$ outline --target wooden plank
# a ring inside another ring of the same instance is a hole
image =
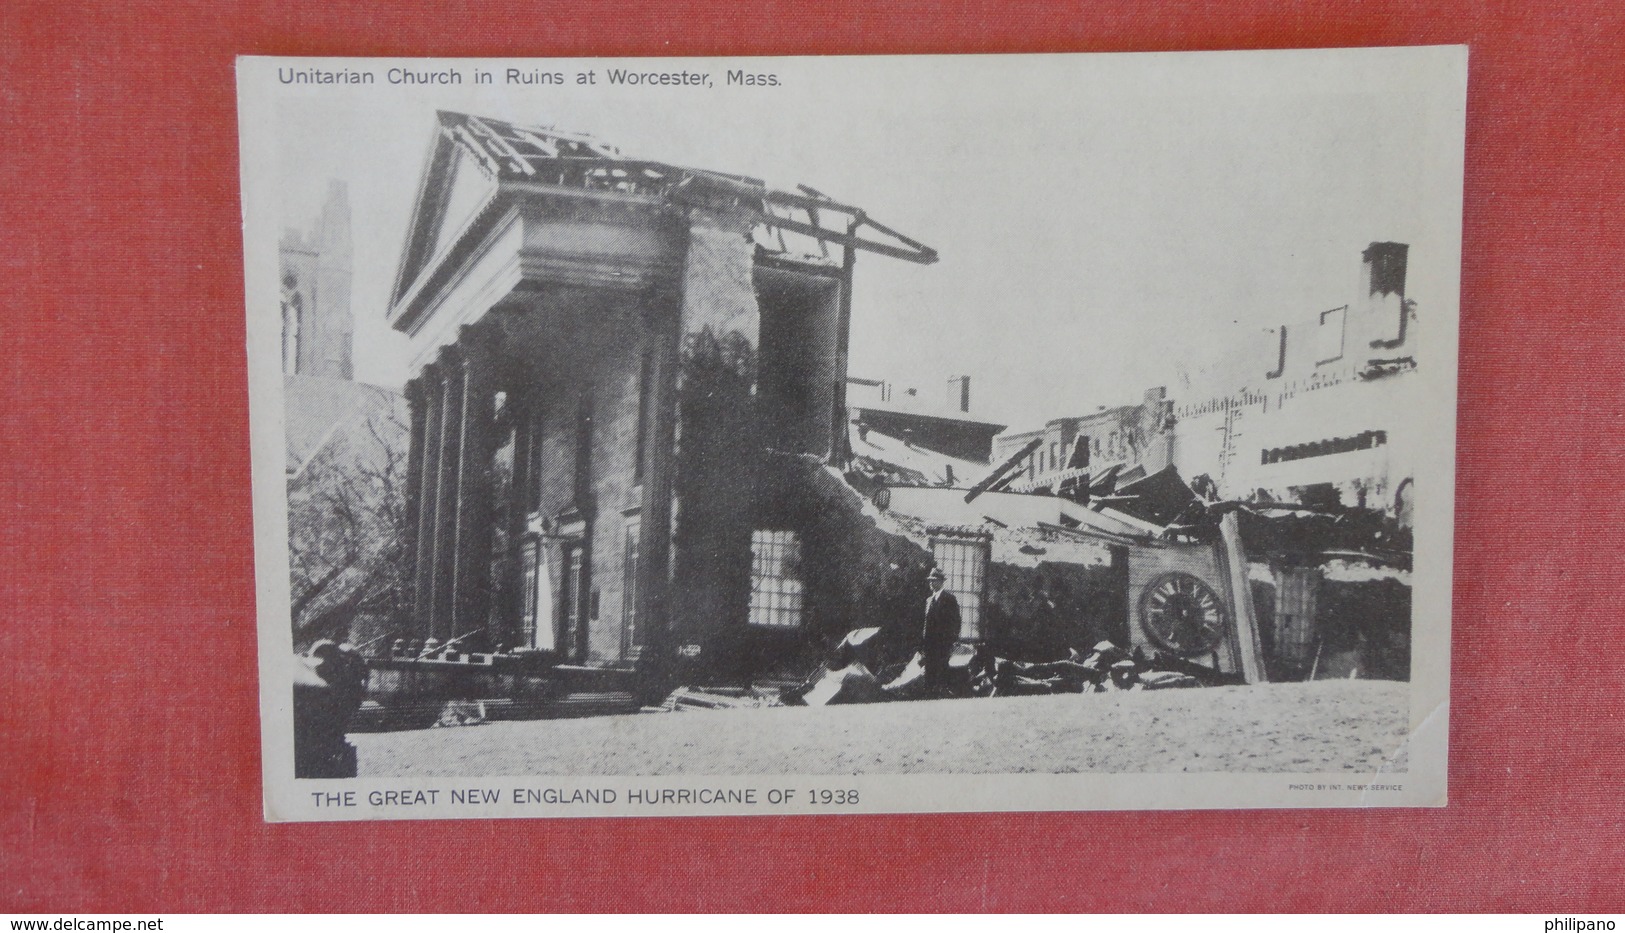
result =
[[[1022,460],[1043,444],[1043,438],[1034,438],[971,488],[965,496],[965,502],[970,502],[1002,478]]]
[[[1239,523],[1235,512],[1229,512],[1220,522],[1220,546],[1231,592],[1240,665],[1248,683],[1267,683],[1268,678],[1263,659],[1260,635],[1247,574],[1246,556],[1240,540]]]
[[[1091,542],[1105,541],[1114,544],[1128,546],[1142,546],[1146,542],[1124,535],[1116,534],[1093,528],[1080,527],[1076,528],[1040,521],[1037,526],[1045,531]]]
[[[463,141],[474,156],[483,165],[496,177],[500,177],[502,173],[500,164],[483,143],[465,126],[458,125],[451,128],[452,134]]]
[[[471,114],[467,119],[470,126],[489,138],[501,151],[509,157],[524,174],[529,175],[535,174],[535,170],[529,163],[528,159],[515,148],[504,138],[489,126]]]
[[[919,247],[917,251],[911,251],[825,228],[777,217],[765,211],[755,211],[761,223],[818,238],[920,264],[930,264],[936,262],[938,258],[936,251],[926,247]]]

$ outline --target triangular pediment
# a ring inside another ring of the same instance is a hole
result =
[[[455,262],[457,243],[495,213],[491,206],[503,200],[505,186],[567,188],[618,196],[664,199],[677,206],[732,213],[763,228],[757,247],[789,257],[831,263],[830,246],[867,250],[918,263],[936,262],[936,251],[874,221],[859,208],[841,204],[807,187],[795,192],[769,190],[757,179],[624,158],[618,149],[588,135],[439,110],[434,135],[425,162],[390,303],[390,319],[397,328],[410,329],[425,296],[415,295]],[[811,246],[793,244],[795,238],[810,239]]]
[[[570,162],[579,167],[566,173],[580,174],[587,167],[620,162],[620,151],[585,134],[569,133],[550,128],[521,126],[497,119],[439,110],[435,134],[425,164],[392,297],[392,306],[398,304],[445,254],[495,194],[503,180],[533,182],[560,174],[550,166]]]
[[[435,259],[443,254],[478,211],[497,192],[497,173],[467,146],[458,140],[448,118],[454,116],[441,111],[437,116],[437,129],[425,162],[391,299],[392,305],[398,303],[424,274]]]
[[[451,164],[444,207],[441,213],[434,247],[430,252],[431,258],[440,255],[467,225],[477,210],[488,201],[497,189],[497,182],[464,148],[457,147]]]

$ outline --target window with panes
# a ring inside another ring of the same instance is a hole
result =
[[[988,542],[980,539],[934,538],[932,542],[933,557],[945,576],[945,588],[954,594],[960,608],[961,620],[960,640],[971,641],[981,640],[985,635],[982,624],[982,609],[989,554]]]
[[[562,554],[561,609],[560,609],[565,651],[568,657],[579,659],[586,657],[587,640],[586,621],[586,557],[584,549],[579,543],[564,546]]]
[[[749,622],[754,625],[780,629],[792,629],[801,626],[804,609],[804,589],[801,574],[800,541],[794,532],[783,530],[758,530],[752,532],[752,584],[749,608]]]

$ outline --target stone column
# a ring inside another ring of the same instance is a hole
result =
[[[642,664],[658,666],[672,650],[666,639],[669,614],[668,584],[671,571],[674,484],[677,438],[677,382],[681,364],[677,326],[682,300],[681,290],[675,284],[668,288],[651,289],[646,301],[657,312],[649,317],[668,322],[649,332],[655,359],[649,389],[648,436],[643,473],[637,612],[645,650]]]
[[[410,435],[405,493],[405,510],[403,559],[410,562],[403,575],[403,582],[410,588],[406,594],[407,601],[415,607],[418,559],[418,530],[422,506],[422,464],[426,439],[427,419],[427,404],[426,377],[421,375],[406,382],[405,392],[410,414]]]
[[[497,349],[492,335],[464,326],[459,338],[460,362],[459,412],[455,456],[457,466],[454,490],[455,506],[452,542],[449,638],[488,626],[491,590],[492,500]]]
[[[462,433],[464,383],[461,354],[455,347],[442,349],[439,363],[444,374],[441,423],[437,447],[439,468],[435,471],[436,504],[431,552],[430,634],[443,641],[455,634],[450,632],[454,604],[452,595],[455,542],[456,503],[461,463],[459,455]]]
[[[414,636],[428,638],[433,632],[433,565],[436,519],[438,514],[439,492],[438,474],[440,469],[442,441],[441,430],[444,422],[445,384],[440,367],[430,363],[419,378],[425,408],[423,435],[415,483],[417,507],[414,516],[414,548],[412,552],[414,563]]]

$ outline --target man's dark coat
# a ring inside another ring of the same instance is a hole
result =
[[[937,679],[946,673],[952,648],[960,633],[961,623],[960,607],[954,595],[945,588],[928,599],[924,620],[922,646],[924,668],[928,678]]]

